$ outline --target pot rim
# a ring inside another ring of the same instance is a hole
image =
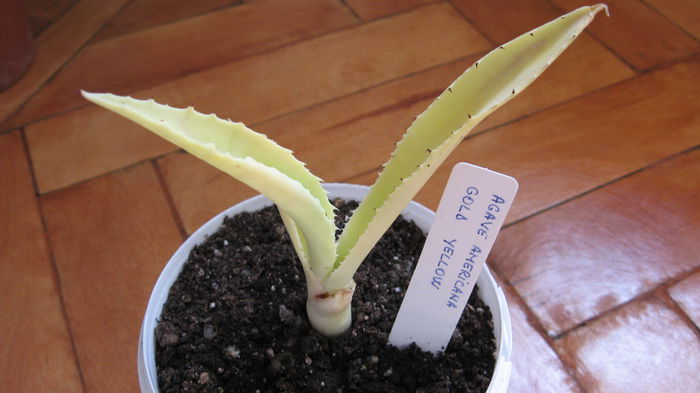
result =
[[[222,225],[224,217],[246,212],[255,211],[274,204],[263,195],[257,195],[234,205],[221,212],[200,227],[185,240],[168,261],[157,280],[149,298],[140,333],[137,359],[139,383],[142,393],[158,393],[155,359],[155,328],[170,289],[186,261],[192,248],[206,239],[208,235],[215,232]],[[497,343],[495,368],[487,393],[506,393],[511,373],[512,327],[505,295],[486,265],[476,281],[479,286],[479,295],[491,309],[494,323],[494,335]],[[329,194],[330,199],[337,197],[360,200],[367,194],[370,187],[344,183],[324,183],[323,187]],[[405,218],[414,222],[427,233],[434,218],[434,212],[419,203],[411,201],[402,213]]]

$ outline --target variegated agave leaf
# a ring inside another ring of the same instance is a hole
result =
[[[469,68],[448,87],[410,126],[368,194],[349,221],[340,239],[336,267],[326,283],[329,289],[340,287],[353,275],[363,260],[389,226],[447,156],[475,126],[489,114],[507,102],[530,84],[562,53],[592,20],[597,12],[607,9],[603,4],[577,9],[511,41],[492,51]]]
[[[320,278],[330,273],[336,254],[334,234],[335,230],[334,209],[320,183],[320,179],[310,173],[303,163],[297,160],[288,149],[281,147],[263,134],[255,132],[242,124],[220,119],[214,115],[203,115],[192,108],[180,109],[159,104],[152,100],[140,100],[108,94],[83,93],[84,97],[139,124],[264,194],[276,204],[284,216],[292,219],[284,219],[307,273],[311,271]]]

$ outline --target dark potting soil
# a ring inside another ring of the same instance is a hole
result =
[[[160,393],[183,392],[333,392],[486,392],[495,364],[495,344],[491,312],[474,291],[447,350],[436,358],[414,346],[400,350],[388,344],[388,335],[426,237],[415,224],[399,218],[386,233],[355,276],[357,287],[353,299],[353,323],[351,329],[339,337],[327,338],[310,329],[305,312],[306,290],[302,269],[277,211],[271,207],[255,213],[246,213],[225,220],[223,226],[202,244],[195,247],[171,291],[156,329],[156,361]],[[335,201],[340,207],[340,217],[346,217],[358,204]],[[339,218],[337,222],[341,228],[346,219]]]

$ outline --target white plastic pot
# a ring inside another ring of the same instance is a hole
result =
[[[155,360],[155,328],[170,289],[188,258],[191,248],[204,241],[207,235],[214,233],[222,225],[225,216],[232,216],[242,212],[252,212],[273,204],[267,197],[260,195],[233,206],[219,214],[202,226],[185,241],[173,255],[158,278],[149,300],[141,330],[138,351],[138,374],[142,393],[158,393],[157,375]],[[507,389],[511,372],[511,359],[512,335],[511,324],[505,296],[487,267],[485,267],[477,280],[479,295],[492,311],[497,349],[495,370],[487,393],[504,393]],[[369,189],[364,186],[345,184],[324,184],[324,188],[329,192],[329,197],[356,200],[362,200]],[[406,219],[414,221],[423,231],[427,233],[433,221],[434,213],[425,207],[412,201],[402,214]]]

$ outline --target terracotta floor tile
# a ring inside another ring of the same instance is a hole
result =
[[[500,45],[561,15],[562,12],[546,0],[521,0],[517,1],[505,0],[492,0],[488,1],[474,0],[450,0],[453,5],[483,34],[495,45]]]
[[[683,29],[694,36],[696,39],[700,39],[700,3],[694,0],[644,0],[651,6],[678,25]]]
[[[505,222],[510,223],[523,218],[657,161],[671,154],[686,150],[700,143],[700,135],[697,131],[700,126],[700,93],[695,88],[700,82],[700,57],[664,70],[641,76],[563,104],[510,124],[469,138],[455,150],[418,195],[417,200],[432,208],[436,207],[452,166],[461,161],[466,161],[514,176],[520,183],[520,190]]]
[[[0,308],[2,315],[0,322],[0,384],[5,392],[25,393],[46,391],[49,386],[51,391],[69,393],[82,391],[78,368],[70,337],[61,307],[59,291],[47,249],[40,216],[31,181],[31,176],[19,132],[15,132],[0,136],[0,224]]]
[[[438,0],[347,0],[345,3],[364,20],[370,20],[391,15],[411,9],[423,5],[436,2]]]
[[[590,32],[638,70],[645,70],[691,54],[700,50],[700,43],[652,8],[640,0],[611,0],[605,2],[609,7],[611,18],[597,18],[588,28]],[[552,0],[561,10],[568,10],[581,6],[587,5],[591,2],[584,0]]]
[[[158,160],[158,164],[169,190],[187,233],[190,234],[215,215],[234,204],[251,197],[260,194],[228,175],[186,152],[176,152]]]
[[[588,393],[648,393],[665,392],[692,393],[700,391],[700,380],[697,376],[700,368],[700,338],[697,332],[689,328],[685,321],[657,298],[633,303],[584,327],[573,332],[560,341],[557,346],[568,363],[575,367],[578,378]]]
[[[447,5],[423,7],[420,13],[412,12],[322,37],[246,59],[139,92],[139,97],[157,97],[159,101],[175,106],[193,105],[199,110],[252,124],[344,95],[405,75],[451,61],[485,49],[486,42]],[[168,146],[151,141],[147,131],[121,120],[105,110],[88,107],[27,126],[27,133],[40,190],[44,192],[65,186],[167,151]],[[434,40],[437,32],[446,33],[444,40]],[[414,42],[411,46],[403,45],[405,41]]]
[[[24,77],[17,82],[11,87],[0,94],[0,129],[9,129],[12,125],[4,123],[63,66],[96,31],[124,5],[130,0],[106,0],[102,1],[80,0],[67,12],[42,33],[36,40],[37,52],[32,65]]]
[[[700,271],[673,286],[669,291],[671,296],[680,306],[693,321],[698,328],[700,328]]]
[[[136,353],[140,326],[150,292],[160,271],[182,240],[152,166],[148,163],[118,173],[112,174],[42,198],[48,231],[63,289],[65,304],[88,392],[137,392]]]
[[[493,257],[501,270],[515,286],[550,334],[555,335],[655,287],[670,278],[699,266],[700,244],[697,240],[697,234],[700,229],[700,150],[696,150],[648,169],[506,229],[501,234],[494,248]]]
[[[583,393],[576,381],[568,373],[558,356],[538,331],[532,325],[522,303],[516,298],[511,290],[501,284],[506,296],[511,319],[513,338],[512,374],[508,389],[508,393]]]
[[[104,41],[88,46],[36,95],[13,120],[14,125],[21,125],[88,104],[80,95],[78,90],[103,91],[125,94],[156,85],[190,73],[211,68],[296,41],[312,37],[356,23],[355,17],[339,3],[328,0],[269,0],[235,7]],[[238,69],[238,65],[232,65],[228,72]],[[187,2],[187,4],[203,4],[199,2]]]
[[[93,42],[133,32],[190,17],[203,13],[223,8],[228,6],[240,4],[242,0],[203,0],[198,1],[182,0],[134,0],[125,7],[105,26],[99,32],[91,41]]]

